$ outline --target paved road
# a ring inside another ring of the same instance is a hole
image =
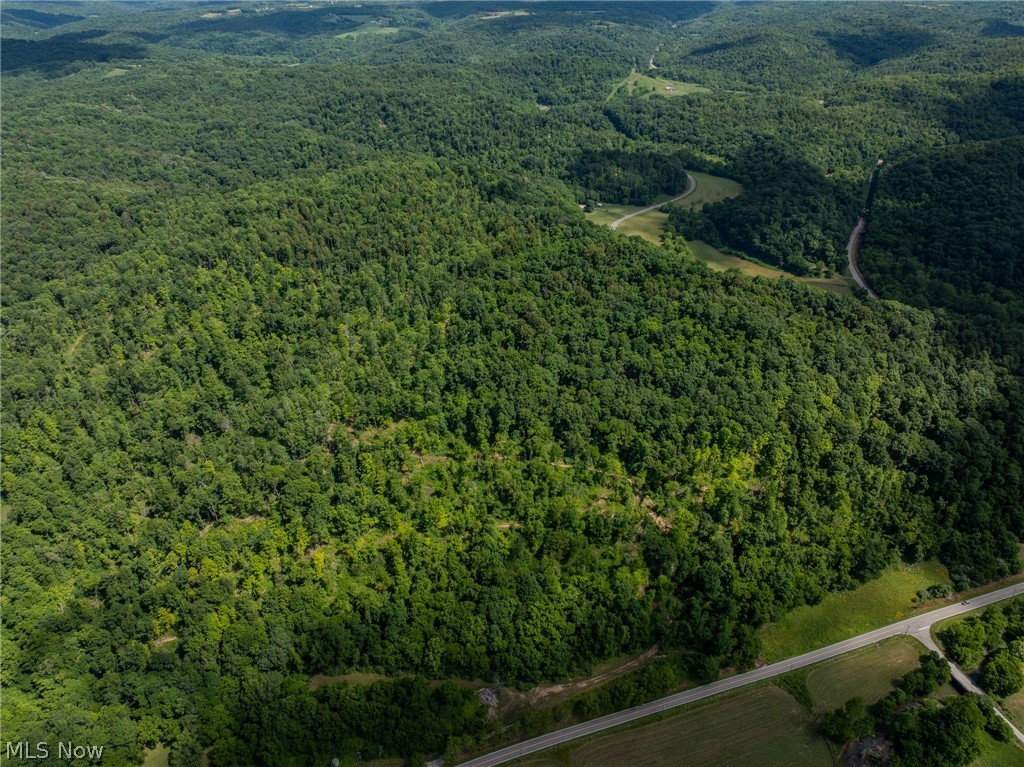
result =
[[[1024,594],[1024,582],[971,599],[967,605],[959,603],[924,613],[902,621],[796,657],[656,700],[528,740],[462,763],[459,767],[494,767],[515,759],[640,719],[644,717],[729,691],[868,646],[890,637],[907,634],[933,647],[930,637],[930,628],[935,623],[1001,601]],[[1024,736],[1014,729],[1024,743]]]
[[[669,203],[675,202],[691,194],[696,189],[697,185],[696,179],[687,173],[689,183],[688,187],[684,192],[668,201],[652,205],[624,216],[614,221],[610,225],[610,229],[616,229],[622,223],[632,218],[657,209]]]
[[[847,248],[848,262],[848,269],[855,282],[868,293],[869,297],[873,299],[878,299],[879,297],[869,286],[859,270],[857,263],[860,243],[862,236],[866,226],[866,219],[862,216],[858,221],[851,233]]]
[[[951,670],[952,677],[962,689],[983,696],[987,694],[957,665],[946,657]],[[917,629],[920,633],[915,633],[914,637],[928,648],[943,657],[945,656],[942,650],[932,638],[930,630]],[[1009,726],[1014,735],[1020,742],[1024,744],[1024,735],[996,706],[996,712]]]

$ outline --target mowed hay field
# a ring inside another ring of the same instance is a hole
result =
[[[840,294],[851,295],[852,289],[850,281],[840,276],[829,278],[812,278],[798,277],[782,270],[723,253],[704,241],[696,240],[689,242],[691,250],[696,257],[719,272],[734,268],[749,276],[758,276],[770,279],[791,279]],[[690,209],[700,209],[706,204],[712,204],[742,194],[742,187],[737,181],[699,172],[690,172],[697,184],[694,192],[673,204]],[[668,218],[668,213],[655,209],[622,222],[616,230],[627,235],[638,236],[659,246]],[[642,210],[640,206],[605,204],[585,215],[593,223],[607,226],[624,216]],[[674,198],[664,195],[655,199],[655,204],[663,204]]]
[[[829,749],[824,741],[813,733],[806,713],[792,696],[777,687],[766,686],[711,701],[669,716],[659,721],[611,734],[596,737],[556,754],[514,763],[526,767],[673,767],[684,764],[688,767],[829,767],[834,763]]]
[[[610,98],[619,92],[643,98],[649,98],[656,95],[669,97],[710,92],[710,89],[695,83],[678,81],[641,74],[634,70],[631,74],[613,88]]]
[[[693,171],[688,174],[696,180],[697,187],[692,194],[681,200],[677,204],[683,207],[693,209],[701,208],[706,204],[715,203],[727,199],[739,196],[743,190],[742,185],[733,180],[700,172]]]
[[[668,218],[668,214],[655,210],[628,220],[619,225],[617,231],[625,234],[639,236],[657,245],[661,245],[664,228]]]
[[[948,574],[943,566],[933,561],[911,565],[903,565],[887,570],[878,578],[852,591],[828,595],[817,605],[799,607],[789,612],[776,622],[765,627],[759,632],[766,661],[773,662],[804,653],[895,622],[910,614],[914,604],[913,599],[919,590],[938,584],[950,584]]]
[[[688,241],[692,254],[716,271],[725,271],[729,269],[737,269],[745,275],[764,277],[768,279],[790,279],[844,295],[850,295],[852,291],[851,283],[845,278],[838,276],[830,278],[804,278],[761,264],[721,252],[708,243],[698,240]],[[625,224],[618,229],[624,232]]]
[[[740,195],[743,190],[739,183],[730,179],[709,174],[692,171],[688,174],[693,177],[697,185],[695,190],[689,195],[673,204],[686,208],[702,208],[704,204],[717,202]],[[621,224],[617,231],[644,236],[648,239],[652,236],[656,236],[655,242],[660,244],[660,237],[668,216],[656,209]],[[647,206],[632,206],[606,203],[586,215],[587,220],[598,225],[609,225],[621,217],[635,212]],[[652,204],[664,204],[678,195],[659,195]]]
[[[852,652],[813,667],[805,680],[817,715],[826,713],[842,705],[851,698],[860,697],[869,705],[881,699],[892,689],[892,681],[919,667],[919,656],[927,651],[925,647],[909,637],[898,637],[864,649]]]

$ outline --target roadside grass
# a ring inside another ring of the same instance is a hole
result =
[[[668,219],[668,214],[655,210],[623,222],[617,229],[621,233],[638,236],[657,245],[661,245],[663,232]]]
[[[892,681],[920,666],[918,657],[926,651],[923,645],[908,637],[896,637],[876,645],[849,653],[815,666],[807,676],[806,683],[816,714],[824,714],[842,705],[852,697],[860,697],[869,705],[881,699],[892,689]]]
[[[1024,727],[1024,691],[1021,691],[1003,701],[1000,706],[1002,710],[1011,721],[1018,727]]]
[[[1014,740],[1003,742],[997,741],[986,733],[984,736],[986,740],[986,746],[983,755],[973,763],[972,767],[1024,767],[1024,749]]]
[[[169,753],[169,747],[158,743],[155,747],[146,753],[142,767],[168,767]]]
[[[730,179],[690,170],[689,174],[695,179],[697,186],[691,194],[674,204],[691,209],[701,208],[705,205],[738,196],[743,190],[739,183]],[[608,225],[625,215],[636,212],[647,206],[633,206],[610,203],[606,203],[585,215],[588,220],[598,225]],[[668,214],[661,213],[657,209],[623,223],[617,231],[626,231],[627,226],[638,220],[650,217],[660,221],[658,232],[659,238]],[[686,190],[680,190],[678,194],[666,195],[658,195],[651,204],[664,204]]]
[[[725,767],[732,765],[747,767],[829,767],[834,764],[829,746],[812,731],[806,712],[793,697],[776,686],[766,685],[686,708],[656,721],[611,734],[594,737],[559,753],[543,755],[514,763],[523,767],[618,767],[629,764],[633,767],[667,767],[684,763],[689,767]]]
[[[830,278],[810,278],[798,277],[782,270],[742,258],[721,252],[708,243],[700,240],[687,241],[693,255],[710,266],[713,270],[724,271],[734,268],[746,275],[764,277],[770,279],[790,279],[844,295],[852,295],[851,283],[845,277],[837,276]],[[620,232],[624,229],[624,225],[619,228]],[[647,216],[640,216],[636,218],[644,218]]]
[[[852,591],[827,595],[818,605],[797,607],[775,622],[764,627],[759,633],[766,661],[770,663],[805,653],[895,622],[908,615],[913,608],[917,592],[932,585],[949,583],[948,574],[943,566],[934,562],[902,565],[887,570],[878,578]]]
[[[739,196],[743,190],[742,185],[734,180],[700,172],[692,171],[690,173],[697,183],[697,187],[692,194],[675,204],[691,209],[700,209],[706,204],[716,203],[726,199]]]
[[[642,206],[633,206],[613,204],[603,204],[602,207],[595,208],[592,212],[585,214],[586,218],[593,223],[602,226],[607,226],[623,216],[640,210]],[[643,218],[642,215],[636,218]],[[665,197],[666,200],[671,198]]]

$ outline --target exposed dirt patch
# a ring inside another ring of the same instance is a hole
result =
[[[658,657],[658,646],[654,646],[639,656],[614,664],[600,673],[587,677],[547,686],[538,686],[526,692],[506,688],[501,691],[499,702],[494,712],[496,717],[509,722],[517,713],[527,710],[552,707],[563,701],[576,696],[590,689],[607,683],[641,667]]]
[[[328,684],[337,684],[346,683],[353,686],[362,685],[369,685],[379,681],[388,680],[394,678],[387,676],[370,672],[352,672],[352,673],[337,675],[327,675],[319,674],[311,677],[309,685],[312,690]]]

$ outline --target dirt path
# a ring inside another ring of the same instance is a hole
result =
[[[687,174],[689,185],[687,189],[679,195],[665,202],[657,203],[626,215],[614,221],[610,225],[611,230],[617,229],[620,224],[632,218],[660,208],[665,205],[675,202],[693,193],[697,187],[696,179],[692,176]]]
[[[658,647],[654,646],[642,654],[624,663],[617,664],[602,673],[585,678],[572,680],[559,684],[535,687],[525,693],[509,688],[502,691],[502,700],[499,706],[499,712],[502,717],[508,716],[510,712],[535,709],[542,706],[550,706],[578,695],[592,688],[607,683],[641,667],[657,657]]]
[[[509,746],[462,763],[461,767],[496,767],[534,753],[545,750],[662,712],[767,679],[869,646],[889,637],[908,635],[923,640],[937,622],[1024,594],[1024,584],[1010,587],[907,619],[798,656],[655,700],[558,730]],[[1024,740],[1024,732],[1017,735]]]
[[[848,270],[856,283],[867,292],[868,296],[873,299],[878,299],[879,297],[869,286],[859,270],[857,263],[860,244],[866,225],[866,220],[863,216],[858,219],[857,224],[851,233],[847,248],[848,262]]]

